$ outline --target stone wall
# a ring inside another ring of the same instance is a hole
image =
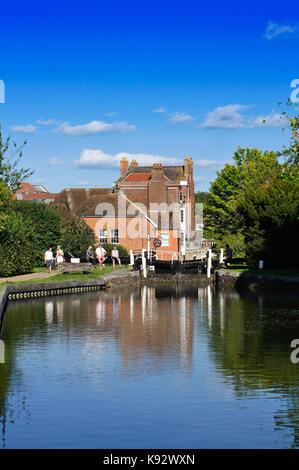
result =
[[[235,288],[244,288],[254,290],[278,290],[282,291],[289,290],[295,291],[295,290],[299,291],[299,277],[277,276],[273,276],[265,274],[255,274],[235,272],[224,271],[218,270],[220,271],[216,271],[216,285],[220,287]]]
[[[66,281],[15,284],[4,286],[0,293],[0,337],[7,302],[11,300],[22,300],[34,298],[64,295],[70,294],[69,295],[115,287],[133,285],[138,284],[140,277],[139,272],[128,269],[124,269],[120,270],[117,270],[97,279],[66,280]]]

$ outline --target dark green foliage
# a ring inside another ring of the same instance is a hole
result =
[[[257,190],[250,188],[245,191],[238,199],[236,208],[243,226],[243,232],[245,237],[246,249],[246,258],[250,264],[256,265],[259,259],[265,260],[265,267],[286,268],[284,267],[294,268],[298,267],[299,262],[297,244],[299,237],[299,184],[278,178],[269,184],[265,184]]]
[[[101,244],[106,251],[109,256],[111,255],[111,252],[114,246],[118,246],[117,247],[119,254],[120,257],[125,257],[129,256],[127,249],[121,245],[117,245],[109,243],[104,243],[102,244]]]
[[[32,255],[35,267],[42,266],[44,265],[44,252],[50,247],[52,247],[54,253],[61,236],[61,231],[62,219],[59,213],[49,206],[41,202],[28,201],[22,200],[24,201],[13,201],[11,205],[11,209],[20,214],[26,222],[28,227],[32,228],[34,232],[34,249]]]
[[[69,252],[76,257],[80,258],[85,260],[86,251],[89,245],[93,246],[95,244],[95,240],[94,233],[90,227],[82,220],[81,220],[76,217],[72,217],[72,218],[65,221],[62,226],[60,240],[59,238],[59,243],[64,252],[67,257]]]
[[[4,230],[0,233],[0,275],[5,277],[20,274],[32,272],[34,265],[34,237],[33,228],[26,223],[21,214],[11,212],[6,221]]]

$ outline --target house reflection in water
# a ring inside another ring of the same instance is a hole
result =
[[[142,286],[140,292],[135,291],[118,293],[109,292],[109,294],[102,293],[94,300],[89,299],[87,308],[93,312],[89,316],[91,324],[97,327],[97,333],[88,338],[89,342],[99,341],[112,336],[117,339],[120,349],[121,362],[123,371],[126,375],[133,375],[138,374],[140,370],[146,366],[148,373],[161,374],[165,367],[182,368],[187,373],[191,371],[192,365],[193,339],[193,303],[195,299],[188,297],[167,296],[159,295],[159,289],[147,286]]]

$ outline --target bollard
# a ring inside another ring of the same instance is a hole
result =
[[[222,264],[223,264],[224,260],[224,248],[221,248],[220,250],[220,254],[219,263]]]
[[[263,260],[259,260],[259,269],[263,269],[263,262],[264,264]]]
[[[142,249],[142,267],[143,277],[145,278],[147,277],[146,268],[146,259],[145,255],[146,251],[145,249]]]
[[[209,279],[211,275],[212,256],[212,251],[210,248],[208,251],[207,268],[207,278]]]
[[[130,250],[130,265],[133,266],[134,264],[134,257],[133,250]]]

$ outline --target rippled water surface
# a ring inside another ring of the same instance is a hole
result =
[[[291,362],[291,341],[299,336],[299,320],[298,297],[272,294],[241,294],[234,291],[217,292],[210,287],[151,287],[22,301],[9,303],[4,323],[5,363],[0,365],[0,447],[13,448],[299,448],[299,365]]]

